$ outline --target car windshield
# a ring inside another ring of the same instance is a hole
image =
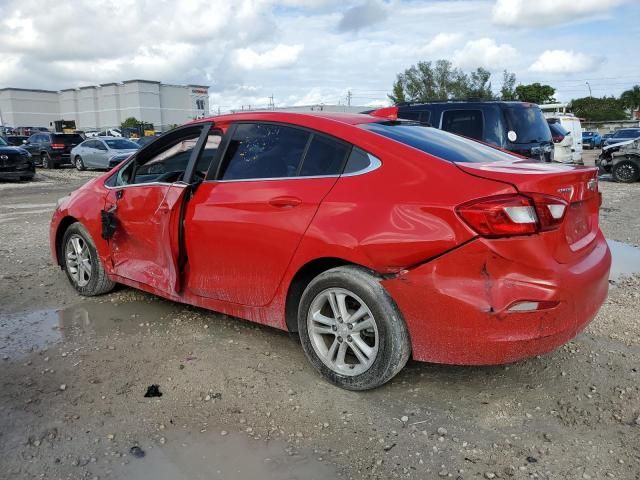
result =
[[[126,139],[109,139],[104,141],[110,149],[117,150],[123,150],[136,149],[140,146],[136,143]]]
[[[533,104],[524,103],[509,106],[504,109],[507,123],[507,130],[515,132],[517,138],[511,142],[517,144],[522,144],[546,142],[551,142],[551,133],[546,120],[539,107]]]
[[[8,145],[6,141],[1,137],[0,138],[0,146],[6,146]]]
[[[514,161],[517,157],[461,136],[430,127],[425,126],[415,122],[382,122],[358,125],[362,128],[394,140],[440,158],[453,162],[468,162],[477,163],[504,160]]]

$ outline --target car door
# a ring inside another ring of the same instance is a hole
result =
[[[95,140],[95,147],[92,155],[94,167],[99,168],[108,168],[109,158],[109,152],[108,148],[105,143],[101,140]]]
[[[39,163],[41,162],[40,151],[40,139],[41,135],[35,134],[29,137],[26,144],[24,146],[29,152],[32,156],[34,160]]]
[[[260,123],[238,123],[226,134],[218,161],[218,170],[211,169],[207,181],[199,185],[186,208],[185,219],[185,242],[188,265],[185,280],[187,288],[196,295],[251,306],[263,306],[271,301],[300,242],[322,200],[332,188],[341,172],[351,146],[334,138],[295,127],[278,124]]]
[[[108,191],[103,212],[103,229],[114,224],[116,229],[107,233],[111,265],[115,274],[123,278],[145,285],[162,293],[173,294],[181,287],[178,269],[179,241],[179,229],[182,203],[189,188],[190,180],[198,154],[211,124],[202,124],[178,129],[163,137],[155,147],[132,159],[107,182]]]

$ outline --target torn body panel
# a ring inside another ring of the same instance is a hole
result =
[[[574,337],[594,318],[608,291],[608,273],[612,259],[604,238],[600,232],[590,250],[578,261],[570,265],[540,260],[547,255],[544,239],[539,236],[499,240],[477,239],[430,262],[383,281],[405,317],[411,336],[414,359],[439,363],[481,365],[508,363],[550,351]],[[540,309],[525,312],[512,307],[520,303],[526,305],[539,304]]]

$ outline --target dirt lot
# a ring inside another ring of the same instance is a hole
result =
[[[603,180],[602,228],[614,246],[616,272],[609,298],[595,321],[576,339],[554,353],[512,365],[486,368],[453,367],[410,362],[400,375],[383,387],[367,393],[346,392],[326,383],[309,367],[297,342],[284,333],[124,288],[97,299],[80,298],[68,284],[63,272],[51,265],[48,248],[48,224],[56,199],[96,174],[66,170],[38,174],[37,182],[0,185],[0,479],[218,479],[439,478],[640,479],[640,277],[617,275],[640,270],[640,251],[627,245],[640,246],[640,184],[624,185]],[[163,397],[144,398],[148,385],[158,384]]]

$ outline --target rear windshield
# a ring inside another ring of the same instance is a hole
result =
[[[140,147],[140,145],[136,143],[126,139],[112,139],[108,140],[104,140],[110,149],[120,150],[131,149],[136,149]]]
[[[528,104],[517,105],[509,106],[504,109],[507,126],[507,130],[513,130],[516,134],[516,140],[510,143],[521,144],[547,142],[551,142],[551,134],[547,122],[540,109],[536,105]]]
[[[480,163],[505,160],[512,161],[519,158],[509,154],[475,141],[431,127],[427,127],[413,122],[381,122],[358,125],[362,128],[394,140],[440,158],[453,162]]]
[[[566,136],[570,133],[567,130],[558,123],[550,123],[549,126],[552,133],[552,135],[557,135]]]
[[[58,135],[52,135],[52,143],[62,143],[66,145],[82,143],[84,140],[82,136],[78,134],[60,134]]]

